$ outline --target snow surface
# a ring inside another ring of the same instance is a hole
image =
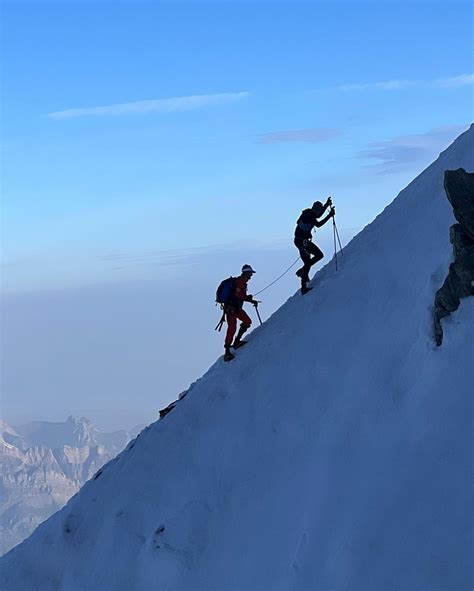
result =
[[[164,419],[151,425],[59,512],[0,561],[2,590],[280,590],[440,591],[472,589],[472,411],[474,298],[464,299],[458,311],[444,322],[444,344],[438,349],[433,341],[432,310],[435,292],[444,281],[452,255],[448,228],[455,221],[443,188],[443,170],[461,167],[474,171],[474,129],[473,125],[345,248],[337,273],[332,261],[317,274],[311,294],[293,296],[263,325],[252,332],[249,343],[229,365],[218,360]]]

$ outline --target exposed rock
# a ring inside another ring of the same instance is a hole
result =
[[[188,390],[187,390],[180,393],[178,399],[169,404],[168,406],[163,409],[159,410],[159,415],[160,419],[163,419],[167,414],[173,410],[178,402],[185,398],[188,392]]]
[[[468,173],[461,168],[453,171],[449,170],[445,171],[444,185],[448,199],[453,207],[454,216],[459,221],[450,228],[450,240],[453,245],[454,262],[450,265],[448,274],[443,285],[437,292],[435,297],[434,324],[435,335],[437,346],[441,345],[443,338],[443,332],[441,320],[459,308],[461,298],[474,295],[474,173]]]
[[[456,170],[449,170],[445,171],[444,184],[448,199],[453,207],[454,216],[459,223],[472,239],[474,239],[474,173],[467,173],[464,169],[460,168]]]

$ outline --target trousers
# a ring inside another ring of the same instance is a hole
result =
[[[298,249],[302,260],[304,264],[302,269],[301,278],[303,284],[309,282],[309,273],[311,266],[320,261],[324,256],[323,252],[310,239],[306,239],[295,237],[294,242],[295,245]]]
[[[229,346],[232,344],[237,324],[237,320],[241,320],[242,326],[247,330],[251,326],[252,322],[250,318],[247,314],[242,308],[238,309],[231,307],[226,313],[226,318],[228,326],[225,341],[225,346]]]

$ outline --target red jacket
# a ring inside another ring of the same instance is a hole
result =
[[[252,296],[247,294],[247,281],[245,277],[239,276],[235,282],[235,288],[234,295],[232,299],[232,304],[239,308],[243,306],[243,301],[252,301]]]

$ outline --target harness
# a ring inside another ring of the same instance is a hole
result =
[[[314,225],[312,224],[301,222],[299,219],[297,222],[297,225],[302,231],[307,232],[311,232],[312,229]]]

